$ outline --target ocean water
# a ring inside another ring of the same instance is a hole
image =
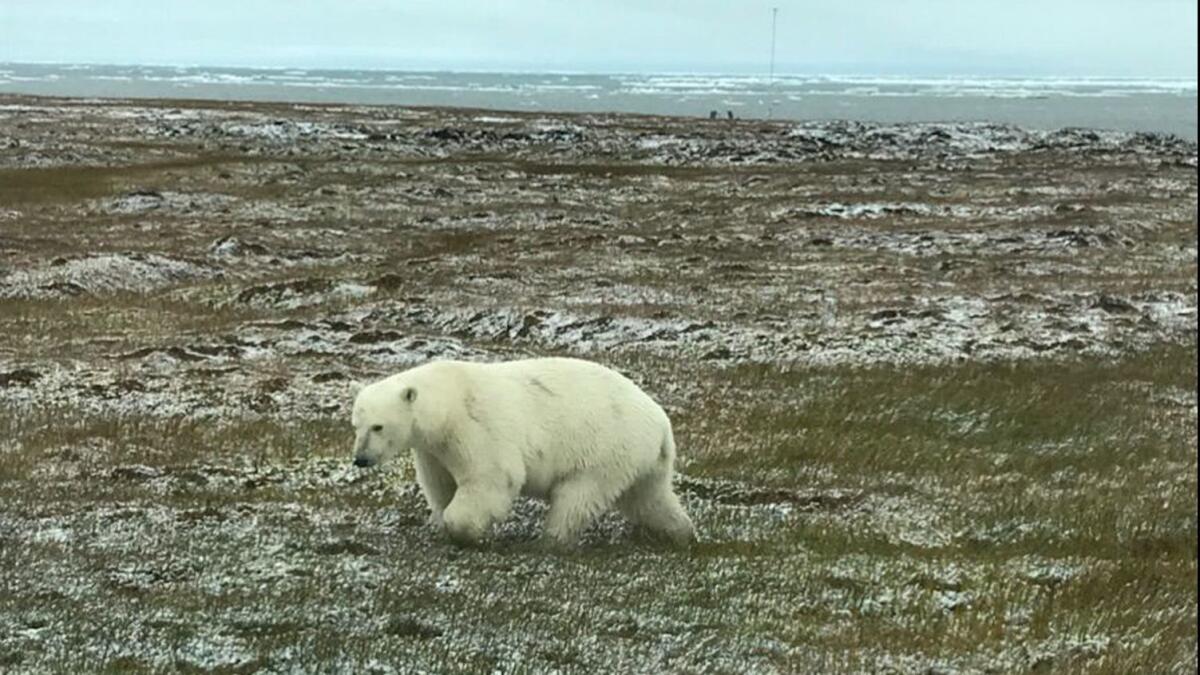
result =
[[[682,74],[593,74],[425,72],[370,70],[276,69],[0,63],[0,93],[95,97],[172,98],[446,106],[528,111],[621,112],[708,117],[713,110],[723,117],[809,120],[838,119],[885,122],[994,121],[1036,128],[1082,127],[1171,133],[1194,141],[1197,137],[1197,81],[1191,79],[935,77],[876,77],[787,74],[774,76]]]

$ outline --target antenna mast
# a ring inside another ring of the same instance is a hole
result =
[[[778,7],[772,7],[771,46],[768,85],[768,105],[767,118],[771,119],[773,115],[774,100],[772,96],[773,92],[773,85],[775,66],[776,36],[776,31]]]
[[[771,50],[770,55],[769,78],[769,84],[773,83],[774,72],[775,68],[776,34],[776,30],[778,7],[772,7]]]

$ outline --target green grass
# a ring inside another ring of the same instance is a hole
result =
[[[1193,346],[1164,347],[1108,363],[1082,360],[1063,362],[972,363],[951,367],[867,367],[856,369],[779,370],[766,366],[743,366],[721,374],[716,396],[687,413],[698,431],[692,440],[695,468],[712,475],[728,475],[751,468],[788,484],[807,482],[814,467],[835,469],[840,480],[882,475],[919,476],[935,473],[939,481],[957,481],[1011,471],[1038,481],[1064,468],[1095,473],[1134,468],[1150,457],[1187,462],[1193,433],[1176,418],[1185,411],[1155,400],[1153,394],[1190,392],[1196,389],[1196,353]]]
[[[167,488],[105,475],[112,466],[137,463],[160,467],[168,477],[199,464],[311,474],[326,457],[339,464],[348,433],[336,417],[306,422],[266,419],[217,424],[145,415],[114,419],[54,410],[0,416],[0,434],[13,440],[0,458],[0,497],[8,506],[7,537],[21,537],[12,518],[55,518],[80,531],[108,532],[117,513],[130,542],[118,550],[95,543],[4,545],[0,561],[7,569],[65,564],[78,578],[102,580],[131,565],[163,577],[129,585],[101,581],[102,594],[46,603],[40,583],[4,592],[13,617],[51,616],[70,640],[95,641],[112,626],[100,614],[72,612],[77,603],[105,602],[112,616],[170,616],[166,623],[133,618],[140,635],[184,651],[214,625],[261,667],[287,647],[301,649],[314,664],[412,661],[459,673],[511,663],[508,651],[521,644],[526,664],[575,669],[659,659],[664,638],[735,655],[759,669],[858,671],[911,662],[1075,672],[1171,672],[1190,651],[1196,632],[1195,409],[1163,397],[1195,390],[1195,348],[1165,346],[1113,361],[1037,362],[910,368],[889,367],[794,370],[748,366],[707,372],[714,398],[675,419],[689,477],[735,481],[748,490],[859,491],[863,499],[797,512],[688,498],[705,540],[685,553],[621,536],[570,552],[548,552],[520,537],[461,552],[420,528],[421,498],[371,479],[370,486],[198,486],[168,478]],[[85,479],[35,481],[39,468],[78,447],[103,448],[81,456]],[[111,659],[92,662],[66,651],[50,660],[65,667],[150,668],[114,651]],[[264,550],[284,570],[258,583]],[[162,508],[174,516],[171,528],[152,525],[145,516]],[[224,591],[204,590],[214,570],[233,579]]]
[[[225,155],[202,155],[119,166],[73,166],[14,169],[0,169],[0,204],[16,206],[37,206],[62,203],[74,203],[110,195],[133,186],[135,182],[148,179],[163,180],[165,172],[190,170],[236,163],[272,161],[266,159],[247,156]]]

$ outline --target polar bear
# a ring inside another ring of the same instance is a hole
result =
[[[438,360],[364,386],[356,396],[351,417],[355,431],[354,464],[363,468],[387,461],[406,449],[412,451],[418,482],[431,511],[430,523],[443,528],[457,543],[477,543],[495,523],[507,517],[518,494],[550,501],[544,535],[554,542],[568,545],[598,516],[615,505],[629,520],[682,545],[695,539],[694,527],[671,487],[675,449],[670,420],[661,407],[634,383],[613,370],[591,362],[566,358],[540,358],[489,364]]]

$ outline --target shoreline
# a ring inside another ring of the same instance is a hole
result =
[[[768,84],[758,77],[685,75],[599,75],[316,70],[189,69],[95,66],[98,73],[110,69],[124,74],[104,75],[57,66],[45,66],[58,71],[7,83],[0,75],[0,89],[16,94],[143,99],[174,99],[454,107],[556,113],[627,113],[706,118],[712,109],[747,119],[800,121],[845,119],[886,123],[947,121],[997,122],[1044,130],[1068,127],[1170,133],[1189,140],[1197,139],[1197,95],[1174,78],[1157,86],[1139,85],[1143,80],[1062,79],[848,78],[826,81],[821,78],[802,78],[789,84],[784,75]]]
[[[282,110],[322,109],[403,110],[438,112],[449,114],[506,115],[521,118],[543,117],[584,118],[607,117],[721,124],[793,125],[848,122],[877,126],[927,126],[988,125],[1009,126],[1026,131],[1047,132],[1082,130],[1104,133],[1144,134],[1171,137],[1186,143],[1197,144],[1194,132],[1191,136],[1170,132],[1083,126],[1041,127],[984,119],[935,119],[920,121],[886,121],[852,118],[736,118],[732,120],[722,117],[712,120],[708,116],[613,110],[551,110],[460,105],[412,104],[388,102],[350,102],[326,99],[298,100],[287,98],[245,98],[98,96],[19,93],[0,91],[0,105],[56,103],[64,105],[91,104],[160,107],[235,109],[278,108]]]

